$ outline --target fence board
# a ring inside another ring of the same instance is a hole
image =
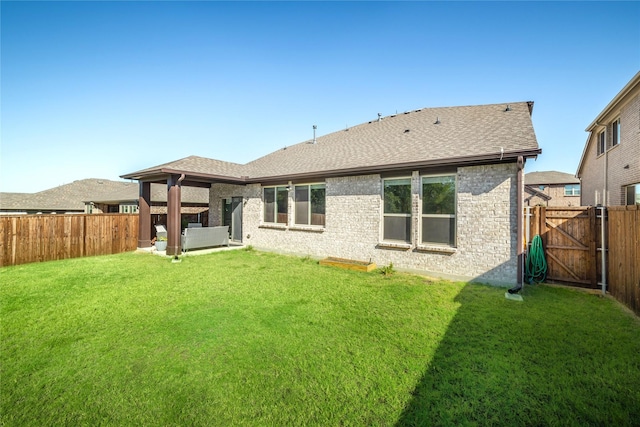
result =
[[[547,260],[548,268],[547,277],[549,281],[568,283],[584,287],[597,287],[597,269],[593,261],[596,245],[595,230],[593,226],[596,222],[594,208],[584,207],[532,207],[529,225],[531,232],[530,239],[537,234],[541,236]]]
[[[608,290],[615,298],[623,303],[640,315],[640,206],[613,207],[608,208],[609,222],[608,232],[610,249],[608,255],[609,285]]]
[[[139,218],[137,214],[103,214],[77,215],[34,215],[0,216],[0,266],[15,265],[34,262],[118,253],[135,250],[137,246],[138,222]]]

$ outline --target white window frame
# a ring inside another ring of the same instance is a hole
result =
[[[302,183],[293,185],[293,214],[294,218],[293,222],[295,226],[306,226],[311,227],[324,228],[326,224],[326,182],[314,182],[312,183]],[[322,185],[325,191],[325,224],[321,225],[317,224],[311,224],[312,212],[311,194],[310,193],[312,186],[319,186]],[[296,191],[297,187],[307,187],[308,200],[307,219],[307,223],[298,223],[296,202]]]
[[[613,121],[611,126],[612,128],[612,136],[611,147],[614,147],[620,144],[621,140],[621,122],[619,116],[617,119]]]
[[[580,184],[566,184],[564,187],[564,196],[569,196],[567,197],[574,196],[580,196],[581,194],[581,189]]]
[[[122,204],[124,205],[119,205],[119,213],[138,213],[138,205],[134,204]]]
[[[288,185],[276,185],[272,186],[262,186],[262,200],[263,204],[262,215],[262,223],[266,224],[283,225],[288,225],[289,209],[288,203],[290,186]],[[284,189],[287,194],[287,199],[286,203],[287,207],[287,222],[278,222],[278,193],[279,189]],[[274,221],[266,221],[265,215],[266,211],[265,190],[271,188],[273,188],[275,192],[274,197],[274,211],[273,213]]]
[[[411,208],[409,213],[407,214],[385,213],[384,209],[385,201],[384,192],[385,194],[385,182],[387,181],[408,180],[410,188],[410,199],[413,193],[412,178],[411,176],[400,176],[398,177],[390,177],[382,179],[382,192],[381,196],[382,206],[381,212],[382,216],[381,228],[381,241],[385,242],[405,244],[410,244],[412,240],[412,230],[413,224],[411,224],[408,240],[403,240],[385,239],[384,221],[385,217],[396,217],[411,218],[413,209]],[[412,205],[412,200],[410,200],[410,205]]]
[[[606,129],[604,129],[600,132],[598,132],[597,137],[597,156],[599,156],[605,153],[607,148],[606,137]]]
[[[634,193],[637,193],[640,189],[640,183],[636,184],[628,185],[624,187],[625,189],[625,204],[626,206],[635,205],[635,199],[633,203],[629,203],[629,191],[630,187],[635,189]]]
[[[457,246],[458,229],[457,218],[457,208],[458,202],[457,198],[458,190],[458,181],[456,173],[438,174],[420,175],[420,213],[419,236],[419,244],[425,246],[440,246],[456,248]],[[453,177],[454,181],[454,214],[425,214],[423,211],[424,207],[423,196],[423,178],[437,178],[439,177]],[[453,218],[455,226],[454,232],[454,236],[452,244],[448,244],[439,242],[427,242],[423,241],[423,221],[429,218]]]

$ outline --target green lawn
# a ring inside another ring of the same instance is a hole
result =
[[[0,269],[1,325],[1,424],[9,426],[78,425],[270,425],[274,426],[331,425],[563,425],[636,425],[640,419],[640,321],[610,299],[571,290],[543,286],[527,287],[523,303],[505,300],[504,289],[478,285],[437,281],[414,275],[362,273],[320,266],[313,260],[249,251],[230,251],[183,259],[181,263],[145,254],[127,254],[34,264]]]

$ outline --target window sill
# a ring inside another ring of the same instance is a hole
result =
[[[323,227],[306,226],[300,225],[293,225],[295,226],[290,226],[289,229],[293,231],[302,231],[319,233],[323,233],[326,229]]]
[[[390,242],[379,242],[376,248],[382,249],[401,250],[409,250],[413,247],[410,243]]]
[[[259,225],[259,228],[270,229],[285,230],[288,228],[287,225],[283,224],[270,224],[266,223],[268,224],[263,224]]]
[[[446,246],[426,245],[419,245],[416,247],[416,251],[421,252],[428,252],[448,254],[453,254],[457,252],[457,248],[453,247]]]

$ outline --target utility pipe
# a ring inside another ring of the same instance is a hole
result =
[[[603,206],[599,208],[601,211],[601,260],[602,278],[601,280],[602,294],[606,296],[607,278],[607,265],[606,261],[607,257],[606,252],[605,218],[606,212],[606,207]]]
[[[523,205],[524,167],[525,161],[523,156],[518,156],[517,161],[517,213],[517,259],[518,285],[522,285],[524,281],[523,278],[524,271],[523,246]]]

